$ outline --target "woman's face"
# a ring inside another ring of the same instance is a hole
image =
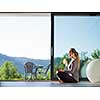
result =
[[[73,58],[73,53],[71,52],[69,52],[69,57],[72,58]]]

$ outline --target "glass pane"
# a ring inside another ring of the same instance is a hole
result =
[[[43,73],[46,71],[43,70],[47,69],[47,67],[50,62],[50,55],[51,37],[51,21],[50,14],[48,13],[8,13],[1,13],[0,16],[0,80],[24,80],[25,78],[29,80],[31,79],[34,80],[41,79],[45,80],[46,79],[50,79],[50,71],[49,69],[47,73]],[[37,67],[43,67],[42,70],[43,71],[44,71],[41,75],[44,75],[42,76],[37,77],[39,73],[35,71],[39,70],[38,69]],[[29,72],[28,74],[26,67],[31,66],[32,68],[31,70],[31,67]],[[25,77],[26,73],[28,75]],[[28,65],[25,64],[28,63]],[[31,76],[32,74],[32,78]]]
[[[55,62],[54,60],[55,65],[55,69],[56,71],[59,66],[63,68],[64,68],[63,63],[62,65],[62,60],[64,57],[68,57],[68,55],[67,55],[70,48],[75,48],[79,53],[81,63],[80,66],[80,78],[86,78],[86,69],[89,62],[93,59],[100,58],[100,53],[97,52],[100,52],[100,44],[99,46],[100,38],[100,17],[98,16],[55,16],[54,19],[54,41],[55,39],[54,46],[54,54]]]

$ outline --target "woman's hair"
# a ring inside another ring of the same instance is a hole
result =
[[[77,61],[78,61],[78,70],[80,67],[80,58],[78,52],[73,48],[71,48],[69,52],[70,53],[74,53],[75,56]]]

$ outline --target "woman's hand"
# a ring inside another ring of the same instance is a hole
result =
[[[65,59],[63,59],[63,63],[64,65],[68,65],[68,61]]]
[[[59,69],[60,72],[64,72],[64,70],[63,69]]]
[[[64,70],[62,69],[60,69],[56,71],[56,75],[58,72],[64,72]]]

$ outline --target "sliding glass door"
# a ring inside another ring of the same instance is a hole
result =
[[[75,16],[75,12],[73,15],[69,14],[69,16],[66,12],[65,14],[58,13],[57,16],[55,12],[54,17],[54,74],[56,77],[56,73],[55,73],[58,68],[63,69],[64,69],[63,60],[64,58],[68,60],[69,59],[68,52],[70,48],[74,48],[79,52],[80,60],[80,79],[82,79],[87,78],[86,73],[86,69],[89,62],[94,59],[100,58],[100,44],[99,46],[100,38],[100,16],[85,16],[83,12],[83,16],[82,14],[76,14]]]
[[[50,63],[50,59],[51,37],[51,17],[50,13],[0,13],[0,80],[25,80],[23,79],[31,80],[29,79],[36,80],[49,80],[50,78],[50,68],[48,66]],[[25,67],[29,67],[28,69]],[[32,69],[30,68],[31,66],[32,68]],[[29,73],[28,71],[29,68]]]

